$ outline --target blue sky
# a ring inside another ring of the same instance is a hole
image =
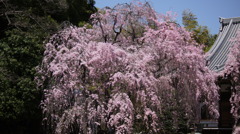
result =
[[[200,25],[208,26],[209,29],[212,34],[217,34],[219,30],[220,25],[219,22],[219,17],[227,18],[232,17],[240,17],[240,0],[150,0],[151,6],[159,13],[165,13],[168,11],[172,11],[177,13],[178,14],[177,19],[177,23],[181,24],[182,11],[186,9],[190,9],[197,17]],[[119,3],[128,3],[132,1],[133,0],[95,0],[96,4],[95,6],[99,8],[102,8],[106,6],[112,7]],[[146,0],[142,0],[140,1],[144,1]]]

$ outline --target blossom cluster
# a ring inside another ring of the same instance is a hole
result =
[[[126,4],[118,5],[111,9],[107,8],[100,11],[92,16],[92,22],[93,26],[91,29],[74,27],[67,28],[53,36],[47,44],[42,64],[38,69],[40,75],[37,79],[38,86],[44,89],[44,98],[42,102],[43,111],[45,116],[45,121],[52,133],[65,133],[69,132],[80,133],[131,133],[135,132],[150,133],[160,133],[164,128],[162,114],[172,108],[176,108],[170,112],[174,121],[173,125],[178,128],[178,119],[181,118],[179,112],[183,113],[191,123],[198,119],[199,106],[200,102],[204,102],[208,107],[211,114],[216,118],[218,117],[217,105],[218,97],[218,89],[214,82],[214,77],[205,65],[204,54],[195,42],[191,38],[190,33],[179,26],[167,16],[160,15],[155,12],[148,3],[132,3]]]
[[[230,100],[231,106],[231,112],[235,120],[235,125],[237,125],[237,123],[240,118],[240,32],[238,31],[235,38],[234,36],[232,40],[231,41],[231,42],[233,45],[228,56],[228,61],[227,59],[225,70],[222,72],[230,79],[232,88],[231,91],[232,92]]]

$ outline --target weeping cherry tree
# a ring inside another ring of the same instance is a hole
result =
[[[112,8],[105,8],[92,15],[92,28],[80,27],[68,27],[53,36],[45,46],[45,51],[42,63],[38,68],[39,75],[36,79],[39,87],[44,89],[44,97],[42,101],[43,112],[45,117],[43,121],[46,126],[47,133],[81,133],[85,134],[108,133],[166,133],[166,127],[167,115],[171,122],[172,132],[177,134],[180,129],[178,124],[182,118],[186,118],[186,124],[189,125],[199,120],[199,107],[200,103],[206,104],[210,114],[215,118],[219,117],[217,108],[218,94],[218,89],[214,82],[215,78],[205,65],[204,54],[195,41],[191,38],[190,33],[173,21],[175,19],[170,14],[164,15],[156,13],[148,3],[135,2],[128,4],[120,4]]]
[[[231,106],[231,112],[235,120],[235,124],[234,122],[235,127],[240,125],[239,123],[240,115],[240,32],[239,30],[236,37],[232,39],[232,41],[234,44],[232,48],[231,47],[230,52],[228,56],[228,61],[227,59],[225,70],[222,72],[230,79],[231,83],[231,88],[232,92],[230,100]],[[240,130],[238,127],[236,134],[240,132]]]

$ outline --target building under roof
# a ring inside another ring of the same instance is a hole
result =
[[[238,18],[220,18],[220,23],[221,25],[218,36],[215,42],[212,47],[207,54],[208,56],[206,60],[207,60],[207,65],[209,69],[214,71],[218,73],[224,70],[225,64],[227,60],[230,49],[234,44],[234,42],[230,40],[232,40],[237,35],[237,31],[240,30],[240,17],[236,17]],[[223,79],[219,79],[218,84],[220,88],[220,93],[219,91],[220,96],[219,105],[219,112],[220,116],[218,120],[207,120],[202,117],[205,117],[201,115],[201,119],[200,123],[203,127],[202,132],[204,134],[211,134],[215,133],[222,134],[231,134],[232,132],[233,123],[234,121],[230,112],[231,108],[230,100],[231,94],[231,83],[228,79],[222,78]],[[202,111],[201,109],[201,113],[203,112],[204,114],[204,110]]]
[[[234,44],[231,41],[232,38],[236,37],[237,31],[240,30],[240,17],[235,17],[237,18],[220,18],[221,27],[217,38],[214,44],[210,50],[209,50],[207,59],[208,63],[208,67],[212,70],[219,72],[223,70],[228,57],[229,49]]]

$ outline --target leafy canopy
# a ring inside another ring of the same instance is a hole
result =
[[[191,35],[198,44],[203,45],[204,45],[204,51],[207,52],[211,47],[216,39],[217,35],[214,35],[210,34],[209,30],[207,26],[202,26],[198,24],[197,18],[195,14],[194,14],[189,10],[184,10],[182,14],[182,22],[187,31],[191,32],[193,34]]]
[[[40,104],[42,97],[42,90],[37,89],[34,79],[36,72],[35,67],[41,63],[44,50],[44,41],[48,39],[48,37],[60,29],[65,24],[64,21],[69,21],[77,26],[79,22],[83,23],[83,20],[87,22],[91,14],[96,11],[94,4],[94,0],[1,0],[0,3],[0,74],[0,133],[41,133],[41,124],[42,116]]]

